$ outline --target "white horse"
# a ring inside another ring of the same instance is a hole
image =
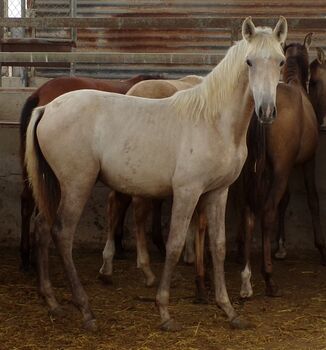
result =
[[[246,134],[254,107],[261,123],[271,123],[276,115],[275,105],[277,84],[284,59],[282,47],[287,35],[287,22],[282,16],[274,29],[255,27],[250,17],[244,21],[242,27],[243,39],[230,48],[225,57],[210,74],[204,78],[202,83],[193,88],[178,92],[171,97],[157,100],[89,90],[81,90],[62,95],[44,107],[37,108],[33,113],[27,133],[26,164],[33,191],[40,213],[37,221],[39,245],[40,277],[40,289],[52,311],[58,310],[59,305],[55,298],[48,275],[47,260],[49,235],[46,230],[50,224],[52,237],[61,256],[72,289],[73,301],[83,313],[85,328],[96,329],[96,321],[89,304],[87,296],[80,282],[72,257],[73,236],[85,204],[95,183],[98,178],[115,190],[135,196],[150,197],[162,197],[173,195],[172,215],[164,268],[156,299],[164,330],[177,330],[179,325],[169,316],[168,307],[171,276],[183,248],[189,223],[196,206],[199,211],[206,213],[214,271],[216,301],[226,314],[233,327],[247,327],[248,323],[238,316],[230,302],[225,284],[224,271],[225,247],[225,210],[228,188],[239,175],[247,155]]]

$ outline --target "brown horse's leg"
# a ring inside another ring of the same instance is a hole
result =
[[[285,246],[285,240],[286,242],[285,233],[285,216],[287,207],[290,199],[290,195],[289,188],[287,188],[280,202],[278,212],[278,221],[277,240],[278,248],[274,255],[276,259],[278,259],[282,260],[286,258],[287,252]]]
[[[104,283],[108,284],[112,284],[112,271],[113,269],[112,264],[113,258],[115,251],[115,244],[114,239],[116,235],[120,235],[121,231],[117,228],[123,219],[126,209],[129,205],[131,201],[131,197],[127,195],[114,191],[110,191],[108,198],[107,214],[108,222],[108,234],[106,243],[105,247],[103,251],[103,264],[99,272],[99,277]]]
[[[116,201],[115,205],[119,206],[118,207],[115,212],[116,217],[115,220],[114,237],[115,249],[115,253],[114,257],[117,259],[125,259],[124,249],[122,241],[123,241],[124,227],[124,223],[126,216],[127,210],[131,202],[131,197],[120,193],[117,193],[114,200]],[[110,205],[110,193],[109,195],[109,207]]]
[[[255,215],[247,205],[243,212],[243,218],[245,237],[243,245],[243,268],[241,274],[242,283],[240,293],[241,298],[250,298],[253,293],[252,287],[250,279],[251,279],[251,268],[250,259],[252,239],[255,226]]]
[[[311,213],[313,226],[315,245],[318,249],[320,253],[321,257],[321,261],[323,265],[326,265],[326,256],[325,239],[322,231],[320,218],[319,199],[315,181],[315,157],[303,165],[304,173],[305,185],[307,192],[307,196],[309,208]]]
[[[205,264],[204,260],[205,252],[205,235],[207,227],[207,221],[205,213],[200,212],[198,220],[199,220],[199,226],[195,236],[195,240],[196,258],[195,262],[196,270],[196,294],[195,303],[206,304],[208,303],[208,297],[206,288],[205,283]]]
[[[51,283],[49,275],[49,263],[48,259],[49,253],[49,244],[51,239],[49,226],[44,218],[42,214],[38,214],[35,220],[35,235],[37,255],[38,279],[39,289],[39,293],[45,300],[50,309],[50,312],[55,315],[60,313],[61,308],[56,299],[54,293]]]
[[[162,257],[165,257],[166,253],[165,243],[163,239],[162,230],[161,218],[162,214],[162,208],[163,200],[153,200],[153,207],[152,228],[152,240],[155,245],[158,249]]]
[[[274,234],[277,222],[278,214],[278,206],[280,201],[283,196],[287,186],[288,179],[288,175],[285,171],[283,175],[279,175],[275,171],[272,185],[267,198],[265,205],[263,209],[262,218],[262,222],[263,258],[262,273],[265,280],[266,286],[266,295],[273,297],[281,296],[281,293],[278,287],[272,278],[272,269],[271,238]]]
[[[137,250],[137,267],[141,268],[146,278],[146,286],[149,287],[153,286],[155,282],[155,276],[152,271],[150,265],[150,260],[147,247],[146,238],[145,227],[147,217],[149,212],[152,207],[152,201],[138,197],[133,197],[134,228],[136,238]]]
[[[21,194],[21,236],[20,249],[21,263],[20,268],[24,271],[28,271],[30,266],[30,225],[31,217],[35,208],[35,204],[32,192],[30,187],[24,182],[24,186],[23,190]]]

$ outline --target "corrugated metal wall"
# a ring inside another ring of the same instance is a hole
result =
[[[103,0],[99,1],[77,0],[77,16],[99,17],[112,16],[146,16],[150,17],[165,16],[212,16],[227,17],[234,16],[243,18],[249,15],[256,17],[262,16],[275,17],[282,15],[289,17],[320,17],[326,15],[326,0],[288,0],[231,0],[227,1],[217,0],[154,0],[150,1],[140,0]],[[135,30],[114,30],[97,28],[77,29],[77,51],[131,52],[215,52],[228,49],[231,41],[229,29],[221,28],[201,28],[165,30],[152,28]],[[129,76],[137,72],[163,71],[174,77],[190,73],[203,74],[208,71],[211,67],[191,66],[172,66],[166,67],[142,65],[124,67],[104,65],[98,66],[77,65],[77,74],[91,75],[107,77],[122,77]],[[69,16],[69,0],[33,0],[37,16]],[[66,29],[56,30],[38,31],[36,36],[51,38],[70,38],[70,31]],[[301,41],[306,33],[289,28],[289,41]],[[316,32],[313,45],[318,46],[326,46],[326,33]],[[51,72],[42,70],[43,73],[56,75],[62,73],[57,70]]]

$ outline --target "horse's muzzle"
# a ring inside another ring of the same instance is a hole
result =
[[[273,123],[273,122],[276,117],[277,113],[276,108],[274,104],[262,104],[259,108],[258,113],[257,113],[259,121],[263,124],[269,124]]]

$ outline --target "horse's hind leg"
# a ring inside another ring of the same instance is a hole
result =
[[[110,201],[116,200],[115,201],[114,205],[119,207],[113,210],[115,217],[111,219],[114,220],[114,233],[115,253],[114,257],[117,259],[124,259],[125,257],[123,243],[122,245],[124,230],[124,223],[126,216],[127,210],[131,202],[131,196],[120,193],[112,191],[109,195],[109,204],[108,211],[110,217]],[[113,199],[110,199],[112,192],[116,193],[115,194]]]
[[[279,205],[278,216],[278,221],[277,240],[278,248],[274,255],[276,259],[278,259],[282,260],[286,258],[287,252],[285,246],[285,240],[286,242],[285,233],[285,216],[287,207],[290,199],[290,195],[289,188],[287,188],[285,193],[282,198]]]
[[[50,227],[41,213],[39,213],[35,220],[35,234],[37,254],[38,279],[39,289],[39,293],[45,300],[50,309],[50,313],[54,315],[59,314],[61,309],[55,297],[51,283],[49,275],[49,245],[51,237],[50,234]]]
[[[196,257],[195,261],[196,269],[196,294],[195,303],[206,304],[208,303],[208,297],[206,288],[205,283],[205,263],[204,259],[205,255],[205,235],[207,227],[207,221],[205,213],[199,211],[198,216],[198,228],[196,232],[195,239],[195,243]]]
[[[163,239],[162,228],[161,218],[162,216],[162,208],[163,200],[159,199],[155,199],[154,201],[153,199],[153,204],[152,231],[152,240],[155,245],[158,249],[162,257],[165,257],[166,253],[165,243]]]
[[[32,192],[30,187],[24,182],[24,187],[21,196],[21,239],[20,246],[21,266],[20,266],[23,271],[28,271],[30,266],[30,245],[31,247],[30,240],[30,225],[31,217],[35,208],[35,204]]]
[[[146,240],[145,226],[147,217],[149,212],[152,207],[152,201],[138,197],[133,197],[134,228],[135,233],[136,237],[137,251],[137,267],[141,268],[146,278],[146,286],[149,287],[153,286],[155,282],[155,276],[152,271],[150,265],[150,260]]]
[[[319,199],[315,181],[315,157],[303,165],[304,172],[305,186],[307,191],[307,195],[308,203],[312,218],[312,222],[313,226],[315,245],[318,249],[320,253],[321,257],[321,261],[323,265],[326,265],[326,256],[325,239],[322,231],[320,217]]]
[[[252,239],[255,226],[255,215],[249,206],[245,206],[243,214],[244,233],[243,252],[243,266],[241,274],[242,283],[240,293],[241,298],[249,298],[253,295],[253,291],[251,283],[251,267],[250,260]]]
[[[178,261],[182,251],[185,241],[188,227],[200,194],[198,190],[190,188],[183,189],[174,190],[172,213],[170,230],[166,247],[166,257],[162,276],[156,299],[157,306],[158,306],[162,322],[161,326],[162,330],[173,331],[180,329],[178,325],[172,318],[171,320],[168,309],[171,279],[173,270]]]
[[[96,320],[90,307],[87,295],[80,281],[73,260],[72,255],[73,237],[84,206],[89,196],[90,192],[96,181],[97,173],[90,178],[85,172],[81,172],[83,178],[76,178],[73,183],[63,183],[60,180],[61,192],[61,199],[57,213],[51,233],[56,247],[57,248],[62,259],[66,274],[70,282],[72,293],[72,300],[74,304],[82,313],[84,320],[84,328],[91,330],[96,330]],[[88,179],[87,183],[84,183],[85,179]]]
[[[114,240],[115,236],[121,234],[119,229],[119,225],[123,220],[126,209],[131,201],[131,197],[127,195],[114,191],[110,191],[108,198],[107,212],[108,224],[108,234],[106,244],[102,254],[103,258],[103,263],[101,268],[99,272],[99,279],[108,284],[112,284],[113,260],[116,246]]]

